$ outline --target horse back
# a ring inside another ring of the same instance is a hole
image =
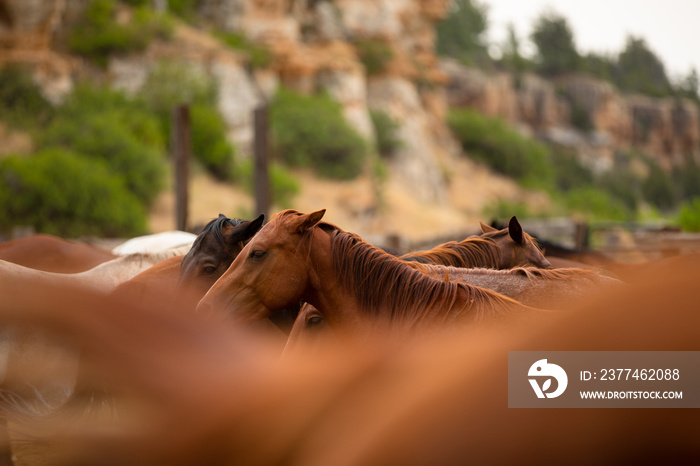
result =
[[[59,273],[76,273],[85,271],[118,256],[108,251],[83,243],[66,240],[55,236],[44,234],[39,234],[28,237],[12,240],[0,244],[0,259],[37,270]]]

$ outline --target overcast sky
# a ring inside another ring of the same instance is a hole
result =
[[[521,41],[527,39],[531,32],[535,19],[547,8],[551,8],[566,18],[573,31],[575,43],[580,54],[592,51],[618,53],[624,48],[627,35],[644,36],[648,45],[663,62],[670,77],[687,76],[693,66],[700,74],[700,0],[478,0],[488,6],[489,36],[491,41],[500,44],[505,41],[507,23],[512,22]]]

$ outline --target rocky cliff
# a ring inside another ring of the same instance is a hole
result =
[[[418,203],[456,207],[454,213],[465,210],[456,198],[465,199],[464,192],[455,197],[455,183],[458,190],[478,183],[458,178],[457,174],[477,172],[455,156],[460,151],[444,121],[449,107],[473,107],[489,115],[501,117],[534,136],[575,148],[583,160],[600,171],[612,166],[615,151],[636,148],[655,156],[665,167],[681,161],[687,155],[699,156],[700,124],[697,106],[691,101],[621,95],[611,84],[585,76],[567,76],[551,82],[533,74],[490,73],[438,59],[434,52],[436,22],[446,15],[449,0],[199,0],[198,15],[217,29],[239,33],[271,52],[272,61],[263,68],[250,67],[246,55],[226,47],[202,29],[180,24],[171,42],[153,42],[144,53],[112,58],[100,78],[129,92],[136,92],[160,57],[180,60],[216,78],[219,88],[219,107],[227,122],[230,137],[244,154],[252,143],[252,112],[281,85],[308,92],[325,90],[342,104],[346,117],[366,138],[373,138],[369,109],[381,109],[397,120],[403,144],[390,162],[391,185],[400,187]],[[57,103],[86,71],[84,61],[62,52],[61,41],[90,0],[0,0],[0,66],[8,61],[34,64],[35,76],[49,98]],[[381,43],[392,52],[380,70],[368,70],[363,63],[359,44],[367,40]],[[486,182],[484,186],[500,186],[498,193],[490,193],[479,206],[514,189]],[[475,198],[484,196],[484,192],[471,194]]]
[[[661,99],[638,95],[623,95],[609,83],[586,75],[567,75],[550,82],[528,72],[518,76],[508,73],[488,74],[481,70],[465,67],[452,61],[444,61],[441,68],[449,77],[447,88],[448,104],[453,107],[468,107],[475,108],[488,115],[499,117],[524,128],[540,138],[576,149],[583,160],[600,171],[610,167],[615,151],[636,149],[653,157],[665,168],[684,163],[686,156],[700,157],[700,117],[697,104],[689,100],[669,98]]]
[[[200,32],[185,26],[179,27],[173,42],[152,44],[144,54],[110,59],[107,76],[114,86],[135,92],[158,57],[175,57],[194,65],[217,78],[220,92],[220,108],[228,123],[231,137],[245,153],[252,140],[252,111],[281,84],[303,91],[325,90],[342,104],[347,118],[361,134],[372,139],[373,129],[369,115],[369,108],[385,110],[399,123],[403,146],[393,159],[393,172],[402,177],[414,195],[426,202],[447,202],[443,163],[454,154],[455,146],[443,122],[447,106],[444,90],[445,77],[434,54],[434,24],[446,14],[447,0],[345,0],[333,1],[293,0],[201,0],[198,13],[221,29],[243,33],[248,39],[269,49],[274,57],[267,69],[248,70],[245,57],[233,53]],[[70,90],[80,64],[79,60],[55,52],[55,39],[65,32],[88,0],[0,0],[0,39],[5,49],[0,53],[0,64],[11,60],[36,64],[36,78],[55,102]],[[353,44],[362,39],[378,40],[389,46],[393,57],[380,73],[369,77]]]

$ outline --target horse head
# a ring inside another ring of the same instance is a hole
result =
[[[515,216],[513,216],[510,220],[507,228],[500,230],[480,222],[482,233],[481,237],[490,239],[497,243],[501,251],[501,262],[498,268],[509,268],[528,265],[540,268],[552,268],[550,262],[546,259],[533,238],[525,232]]]
[[[297,304],[309,284],[309,241],[304,241],[323,217],[325,210],[305,214],[292,210],[286,210],[275,215],[245,246],[228,269],[211,288],[200,302],[197,308],[199,312],[210,312],[215,309],[234,314],[238,320],[252,321],[267,317],[279,310],[291,307]]]
[[[334,335],[320,311],[312,305],[308,303],[304,303],[301,308],[289,335],[284,351],[285,354],[297,350],[301,347],[306,348],[314,347],[320,350],[328,341]]]
[[[238,219],[231,219],[220,213],[219,217],[209,222],[195,240],[192,247],[182,260],[180,266],[180,286],[185,284],[201,289],[203,295],[228,268],[241,251],[245,245],[261,228],[264,218],[262,214],[254,220],[249,221]]]

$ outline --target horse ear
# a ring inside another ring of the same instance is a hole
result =
[[[256,219],[250,221],[249,228],[253,234],[260,230],[264,222],[265,217],[264,214],[260,214]]]
[[[325,213],[325,208],[308,214],[302,214],[296,221],[295,229],[298,233],[302,233],[314,227],[322,218]]]
[[[520,224],[514,215],[509,222],[508,231],[510,236],[516,243],[521,244],[524,242],[524,236],[522,228]]]
[[[244,226],[245,241],[251,238],[259,231],[263,224],[264,220],[264,214],[260,214],[257,218],[245,223]]]
[[[259,231],[262,226],[264,219],[264,215],[262,214],[255,219],[248,221],[244,221],[235,226],[228,225],[224,226],[223,231],[226,241],[230,244],[234,244],[240,242],[240,241],[247,242]]]
[[[486,224],[481,221],[479,222],[481,227],[482,233],[492,232],[494,231],[498,231],[497,229]]]

